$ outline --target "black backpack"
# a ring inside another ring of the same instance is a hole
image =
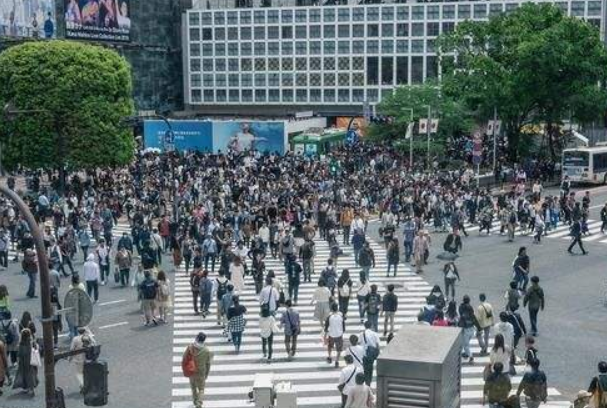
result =
[[[219,279],[216,279],[217,285],[217,299],[222,299],[223,295],[227,293],[227,287],[228,281],[220,282]]]
[[[6,325],[5,324],[3,320],[0,324],[0,337],[7,346],[11,345],[15,341],[15,337],[11,326],[12,326],[12,322],[10,319]]]

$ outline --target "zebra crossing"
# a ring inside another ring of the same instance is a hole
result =
[[[207,319],[194,315],[189,280],[182,268],[175,274],[174,291],[172,367],[172,408],[188,408],[193,407],[188,379],[183,377],[180,365],[183,353],[199,331],[207,333],[207,344],[215,355],[211,371],[206,383],[203,407],[208,408],[241,408],[254,406],[247,395],[252,389],[255,375],[259,373],[273,373],[275,382],[288,381],[297,392],[298,407],[338,408],[341,402],[340,395],[336,387],[343,361],[338,369],[325,362],[326,348],[323,344],[319,324],[313,316],[314,307],[311,302],[317,279],[329,256],[329,247],[325,241],[317,240],[313,282],[300,284],[297,309],[301,317],[301,333],[298,338],[298,351],[294,359],[288,360],[280,332],[274,336],[274,358],[271,364],[262,358],[261,343],[259,335],[259,305],[252,281],[247,276],[245,290],[240,295],[241,302],[247,309],[247,325],[243,336],[240,354],[235,354],[233,346],[226,339],[216,322],[214,301]],[[378,292],[384,294],[387,284],[394,283],[399,300],[399,307],[395,317],[395,329],[417,321],[417,315],[431,289],[426,281],[401,263],[396,278],[386,276],[387,265],[385,248],[376,242],[370,241],[376,256],[376,266],[370,271],[370,282],[379,286]],[[483,370],[490,358],[486,356],[479,356],[480,349],[474,340],[472,350],[477,355],[472,365],[463,364],[461,388],[462,408],[480,408],[483,385]],[[345,339],[351,334],[360,334],[364,328],[359,319],[357,302],[354,295],[350,300]],[[349,268],[352,272],[357,270],[352,252],[345,246],[343,255],[338,258],[337,269]],[[275,271],[277,277],[286,285],[282,261],[266,258],[266,268]],[[550,402],[544,407],[553,408],[569,407],[568,402],[559,400],[560,393],[555,388],[549,388]],[[521,381],[521,374],[512,378],[514,388]],[[382,332],[383,318],[378,324]],[[382,347],[386,344],[382,338]]]
[[[603,244],[607,244],[607,227],[605,230],[606,233],[601,232],[602,221],[589,219],[587,222],[588,232],[583,237],[583,242],[590,242],[597,241]],[[570,240],[570,235],[569,225],[563,222],[559,222],[556,227],[549,230],[543,238]],[[500,220],[492,220],[491,234],[499,234],[501,230]],[[515,236],[526,236],[533,237],[534,232],[529,230],[523,231],[518,225],[515,231]],[[479,231],[480,225],[467,222],[464,225],[466,232],[471,233],[469,232]],[[431,224],[429,228],[432,229]],[[485,234],[486,230],[482,232]]]

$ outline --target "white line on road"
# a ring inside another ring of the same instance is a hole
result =
[[[100,303],[99,302],[98,306],[104,306],[114,304],[125,302],[126,302],[126,299],[123,299],[119,300],[111,301]]]
[[[99,327],[100,331],[102,329],[105,329],[115,327],[126,325],[129,323],[125,321],[123,322],[121,322],[113,324],[102,326]]]

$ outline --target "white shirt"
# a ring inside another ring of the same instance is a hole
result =
[[[269,303],[269,308],[270,312],[276,311],[277,307],[277,303],[279,298],[279,294],[277,290],[271,286],[266,286],[260,291],[259,299],[260,305],[265,303]]]
[[[365,352],[362,345],[357,345],[356,346],[352,346],[348,347],[347,352],[347,354],[351,355],[353,358],[354,362],[353,364],[358,367],[362,369],[363,359]]]
[[[267,243],[266,244],[270,242],[270,232],[268,227],[266,226],[264,226],[259,229],[259,235],[263,243]]]
[[[502,334],[504,338],[504,344],[513,349],[514,343],[514,330],[512,324],[508,322],[502,322],[500,321],[492,327],[491,334],[492,337],[495,337],[496,334]]]
[[[99,265],[94,261],[86,261],[83,266],[83,273],[85,281],[99,281],[100,277],[100,272]]]
[[[345,367],[341,370],[338,385],[344,384],[344,387],[342,391],[343,395],[347,395],[350,389],[355,386],[355,378],[358,373],[364,373],[362,369],[358,366],[354,364],[350,364]]]
[[[368,346],[372,346],[378,348],[380,344],[380,338],[377,333],[370,329],[366,329],[358,336],[361,345],[366,355]]]
[[[342,315],[339,313],[334,313],[329,316],[328,321],[328,328],[327,333],[330,337],[334,338],[338,338],[343,336],[344,332],[344,323]]]

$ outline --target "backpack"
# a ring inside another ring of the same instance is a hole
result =
[[[597,378],[597,386],[596,393],[597,391],[596,402],[596,407],[599,408],[607,408],[607,389],[604,389],[602,385],[600,375]]]
[[[143,296],[144,299],[155,299],[156,297],[157,291],[156,286],[156,282],[152,280],[147,280],[142,283],[141,288],[141,292]]]
[[[377,314],[379,311],[379,298],[377,295],[371,294],[370,293],[369,298],[367,304],[367,312],[370,314]]]
[[[197,371],[197,365],[194,356],[190,347],[188,347],[187,352],[182,362],[182,371],[185,378],[193,377]]]
[[[195,274],[193,274],[190,278],[190,283],[192,291],[196,292],[197,291],[199,290],[200,281],[201,279],[201,275],[197,273]]]
[[[5,325],[3,321],[0,325],[1,327],[0,333],[0,337],[7,346],[11,345],[15,340],[14,332],[13,331],[11,325],[12,327],[12,321],[9,320],[7,325]]]
[[[508,222],[511,224],[515,224],[516,222],[516,215],[513,211],[509,216]]]
[[[219,279],[216,279],[217,285],[217,298],[220,299],[227,293],[227,285],[228,281],[220,282]]]
[[[370,252],[365,249],[362,249],[359,255],[359,264],[362,266],[369,266],[371,263],[371,258],[369,253]]]

